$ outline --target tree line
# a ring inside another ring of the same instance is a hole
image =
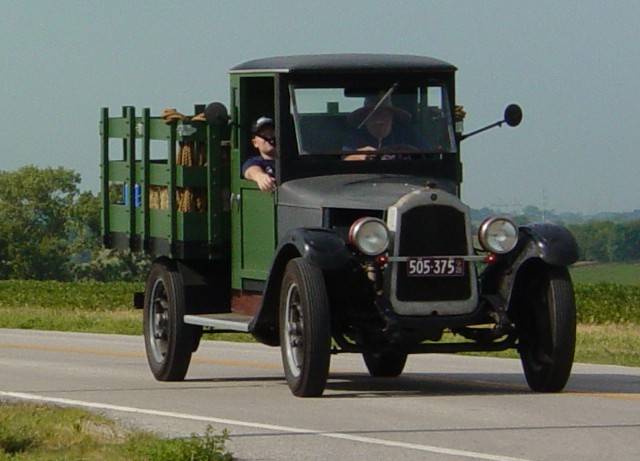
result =
[[[149,262],[141,255],[102,249],[100,238],[101,233],[100,202],[99,197],[91,192],[79,190],[80,175],[72,170],[63,168],[40,168],[33,166],[26,166],[14,171],[0,171],[0,279],[76,280],[89,279],[105,281],[124,280],[137,280],[144,276]]]
[[[533,222],[548,221],[564,225],[572,232],[578,244],[581,260],[586,261],[611,262],[624,262],[640,260],[640,219],[625,219],[625,215],[637,216],[637,210],[631,213],[619,213],[620,219],[603,219],[599,217],[607,213],[599,213],[595,218],[587,219],[575,213],[565,213],[557,214],[552,210],[544,212],[535,206],[528,206],[522,209],[522,213],[514,216],[515,223],[522,224]]]
[[[585,260],[607,262],[630,261],[640,260],[640,220],[616,223],[609,221],[594,221],[578,225],[571,225],[567,226],[576,238],[580,251],[580,259]]]
[[[37,279],[70,280],[89,279],[106,281],[117,280],[138,280],[144,278],[150,262],[142,255],[103,249],[100,240],[100,197],[89,191],[79,191],[80,175],[72,170],[63,168],[40,168],[33,166],[26,166],[14,171],[0,171],[0,279]],[[623,261],[640,260],[640,219],[626,222],[598,221],[567,225],[579,243],[581,259],[600,261]],[[515,217],[518,223],[540,220],[525,214]]]

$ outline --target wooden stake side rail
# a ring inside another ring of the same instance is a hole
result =
[[[101,145],[101,219],[105,247],[146,251],[155,257],[162,256],[185,258],[185,253],[196,259],[221,259],[227,257],[229,237],[229,215],[222,202],[229,189],[228,156],[223,147],[229,135],[229,127],[188,120],[167,123],[162,117],[152,117],[149,108],[143,109],[141,116],[136,116],[135,107],[124,106],[121,117],[110,117],[108,108],[101,109],[100,125]],[[181,147],[187,143],[204,156],[205,161],[191,166],[179,164],[177,156]],[[193,198],[195,194],[203,201],[198,210],[179,208],[177,194],[186,194]],[[157,147],[152,141],[166,141],[166,155],[165,159],[152,158],[152,148]],[[162,206],[151,200],[152,188],[164,191]],[[122,153],[110,152],[112,139],[122,139]]]

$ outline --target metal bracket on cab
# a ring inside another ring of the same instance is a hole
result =
[[[230,208],[231,209],[233,208],[234,204],[239,208],[241,204],[241,195],[240,193],[236,194],[232,192],[231,191],[229,200]]]

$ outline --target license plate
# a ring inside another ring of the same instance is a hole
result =
[[[464,275],[464,260],[460,258],[422,257],[409,258],[407,262],[407,275],[411,277],[460,277]]]

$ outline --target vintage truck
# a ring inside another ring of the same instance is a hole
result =
[[[112,118],[104,107],[100,123],[103,240],[105,247],[147,252],[153,259],[144,294],[135,294],[135,306],[143,309],[144,334],[149,367],[158,381],[183,380],[204,329],[219,332],[246,332],[265,345],[280,346],[286,379],[293,395],[321,396],[327,383],[331,354],[360,353],[372,377],[395,377],[402,373],[408,354],[518,349],[530,389],[542,392],[561,391],[569,378],[575,349],[575,306],[572,283],[567,268],[578,258],[575,240],[565,228],[545,222],[518,227],[506,217],[490,217],[473,230],[468,207],[460,199],[462,178],[461,141],[493,126],[519,125],[523,114],[517,105],[509,105],[500,121],[465,135],[454,117],[456,67],[438,59],[417,56],[370,54],[331,54],[264,58],[247,62],[230,69],[230,103],[195,106],[197,117],[151,116],[149,108],[136,115],[134,107],[123,107],[121,116]],[[366,152],[366,160],[350,161],[349,137],[358,129],[349,117],[368,101],[378,101],[373,110],[391,104],[405,113],[404,126],[413,141]],[[277,147],[275,192],[262,192],[241,174],[242,162],[256,154],[251,144],[251,124],[262,115],[274,119]]]

